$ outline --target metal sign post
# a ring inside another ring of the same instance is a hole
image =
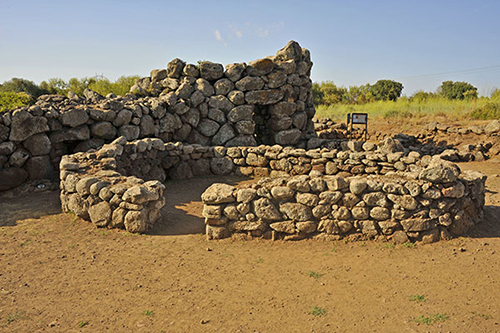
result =
[[[365,139],[364,141],[367,141],[368,123],[368,114],[366,113],[349,113],[347,116],[347,127],[348,137],[350,141],[352,136],[353,126],[354,124],[358,124],[365,125],[364,133]]]

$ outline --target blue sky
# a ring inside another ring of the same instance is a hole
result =
[[[274,53],[292,39],[310,50],[314,64],[312,75],[314,81],[330,80],[344,86],[374,83],[380,79],[395,79],[405,86],[403,93],[409,95],[418,90],[433,91],[445,80],[466,81],[479,88],[481,94],[489,94],[494,87],[500,87],[500,1],[496,0],[370,1],[196,1],[111,1],[105,0],[67,1],[42,1],[0,0],[0,83],[17,76],[38,82],[53,77],[68,78],[103,75],[113,80],[122,75],[148,75],[152,68],[164,68],[169,61],[177,57],[191,63],[206,60],[223,63],[248,62]]]

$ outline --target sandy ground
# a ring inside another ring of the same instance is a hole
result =
[[[217,179],[209,178],[167,183],[167,202],[161,222],[147,235],[136,235],[116,230],[97,229],[90,223],[61,213],[57,192],[38,193],[16,198],[0,197],[0,332],[288,332],[500,332],[500,160],[461,164],[461,168],[479,170],[488,174],[485,219],[469,236],[428,245],[408,247],[389,243],[363,242],[356,243],[308,241],[289,242],[261,240],[245,241],[237,240],[205,241],[199,195]],[[242,179],[226,177],[225,182],[238,183]]]

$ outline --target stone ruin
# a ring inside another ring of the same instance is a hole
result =
[[[325,147],[307,150],[300,148],[262,145],[254,147],[207,147],[196,144],[166,143],[157,138],[148,138],[131,142],[122,137],[98,150],[64,156],[61,162],[61,200],[64,212],[70,211],[100,227],[118,227],[133,232],[145,232],[160,216],[159,212],[164,204],[165,179],[183,179],[206,175],[240,175],[260,177],[258,182],[243,189],[220,183],[212,184],[202,195],[207,238],[212,239],[224,238],[235,234],[276,239],[301,239],[307,237],[326,239],[338,239],[346,237],[350,239],[382,238],[401,243],[409,240],[431,242],[466,233],[483,217],[485,175],[477,172],[463,172],[454,164],[439,157],[423,156],[416,152],[401,151],[396,141],[387,140],[379,145],[357,142],[343,142],[338,149]]]
[[[463,172],[453,163],[403,147],[397,139],[387,139],[379,143],[318,139],[312,121],[315,112],[312,102],[310,73],[312,64],[308,51],[291,41],[275,55],[249,63],[222,65],[208,62],[192,65],[175,58],[165,69],[153,70],[150,77],[140,79],[125,97],[109,95],[105,98],[91,91],[85,91],[85,100],[73,94],[67,96],[42,96],[34,106],[19,109],[3,114],[0,126],[0,191],[23,184],[37,185],[48,183],[59,169],[62,208],[100,227],[123,228],[131,232],[143,233],[155,224],[165,203],[164,195],[169,179],[184,179],[207,175],[239,175],[259,178],[258,182],[245,188],[238,188],[225,184],[212,184],[202,196],[207,238],[217,239],[239,234],[276,239],[298,239],[309,237],[328,239],[385,238],[396,242],[417,241],[431,242],[465,233],[482,218],[485,176],[479,173]]]
[[[59,162],[64,155],[97,148],[123,135],[129,142],[140,138],[155,137],[167,142],[175,141],[206,146],[253,146],[263,144],[306,147],[308,140],[316,137],[312,121],[315,111],[312,100],[310,72],[312,65],[309,51],[301,48],[298,43],[291,41],[274,56],[250,62],[225,65],[204,61],[198,65],[186,64],[178,58],[171,61],[166,68],[151,71],[150,77],[140,79],[125,97],[109,95],[105,98],[89,90],[85,91],[85,99],[71,93],[67,97],[54,95],[41,96],[33,106],[20,108],[2,114],[0,120],[0,191],[16,187],[28,181],[35,185],[42,181],[55,178]]]

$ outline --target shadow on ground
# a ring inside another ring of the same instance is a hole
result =
[[[481,222],[476,225],[476,227],[472,230],[468,236],[475,238],[490,238],[494,237],[496,238],[500,237],[500,206],[486,205],[484,208],[484,216]]]
[[[60,214],[62,211],[59,196],[59,191],[53,191],[51,192],[46,192],[28,193],[21,196],[10,197],[3,195],[0,199],[0,226],[15,226],[17,221],[31,218],[36,219],[48,215]]]
[[[211,185],[218,182],[235,185],[250,181],[248,178],[235,176],[222,176],[212,177],[203,177],[195,179],[185,180],[165,181],[165,195],[166,203],[161,212],[161,217],[147,234],[158,235],[175,235],[198,234],[204,234],[205,230],[204,219],[202,215],[203,207],[201,200],[201,194]]]

